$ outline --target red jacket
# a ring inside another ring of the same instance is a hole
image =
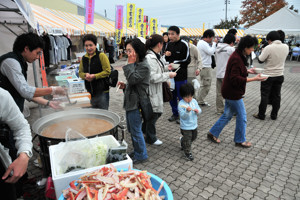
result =
[[[247,62],[246,58],[239,50],[235,50],[235,51],[230,57],[227,63],[226,70],[222,86],[221,93],[222,91],[222,95],[225,99],[234,100],[238,100],[242,98],[242,97],[245,93],[247,78],[248,74],[246,66],[247,66]]]

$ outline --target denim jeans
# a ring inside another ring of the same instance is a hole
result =
[[[183,80],[185,81],[175,81],[175,88],[172,92],[173,97],[171,101],[170,100],[170,104],[172,108],[172,112],[174,116],[179,116],[178,111],[178,104],[177,100],[179,101],[183,98],[180,95],[179,90],[181,86],[182,85],[187,83],[187,80]]]
[[[96,108],[108,110],[109,106],[109,92],[103,92],[99,94],[98,94],[95,96],[91,98],[91,104],[93,108]]]
[[[146,141],[147,143],[152,144],[157,141],[156,132],[156,123],[159,118],[162,114],[163,113],[153,113],[153,115],[151,119],[143,122],[143,128],[142,126],[143,132],[146,136]]]
[[[268,101],[271,100],[272,107],[271,116],[273,117],[277,117],[279,109],[280,109],[281,95],[281,90],[282,84],[284,81],[284,76],[280,76],[276,77],[270,77],[265,81],[261,82],[261,101],[259,107],[259,114],[258,112],[259,117],[263,119],[265,118],[265,114],[267,107]]]
[[[134,150],[134,158],[138,160],[143,160],[148,158],[147,151],[144,138],[143,136],[142,127],[142,120],[141,115],[139,109],[134,109],[136,110],[126,111],[126,115],[128,131],[131,135],[132,142]]]
[[[234,142],[238,143],[242,143],[246,141],[246,134],[247,120],[247,116],[244,104],[243,99],[237,100],[231,100],[225,99],[225,105],[224,112],[222,115],[209,131],[211,132],[214,136],[218,138],[221,132],[231,119],[234,114],[236,114],[236,126],[235,131]]]

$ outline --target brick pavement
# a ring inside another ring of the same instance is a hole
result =
[[[171,189],[176,200],[207,199],[279,199],[300,199],[300,156],[299,152],[300,146],[300,111],[299,107],[300,91],[299,83],[300,77],[300,63],[287,61],[285,71],[285,81],[282,88],[282,101],[278,119],[274,121],[270,119],[270,107],[266,110],[267,118],[263,121],[253,118],[252,115],[257,112],[260,99],[260,83],[256,82],[248,83],[244,100],[248,116],[247,139],[253,143],[253,147],[249,149],[243,149],[235,146],[233,141],[235,124],[234,117],[224,129],[220,136],[221,144],[216,144],[207,140],[206,135],[208,131],[221,115],[216,115],[215,100],[215,80],[206,100],[213,106],[209,107],[202,107],[202,113],[199,118],[198,137],[193,144],[192,151],[195,158],[193,162],[185,160],[183,153],[180,149],[179,139],[180,135],[178,124],[168,122],[168,117],[172,114],[169,104],[165,103],[165,111],[157,123],[157,134],[159,139],[163,141],[163,145],[159,146],[147,145],[149,158],[147,162],[135,165],[136,169],[143,169],[157,175],[167,182]],[[121,91],[117,93],[113,87],[110,92],[110,110],[122,116],[126,113],[122,110],[123,95]],[[29,176],[40,178],[41,170],[32,164],[33,158],[29,167]],[[36,118],[38,109],[33,109],[28,122],[32,123]],[[125,60],[117,62],[114,66],[120,71]],[[130,152],[132,148],[130,137],[126,136]],[[43,114],[50,112],[48,109],[44,109]],[[120,79],[124,80],[122,73]]]

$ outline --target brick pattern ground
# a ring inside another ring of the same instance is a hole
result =
[[[300,199],[300,114],[299,102],[300,96],[300,63],[287,61],[285,71],[285,81],[282,88],[282,100],[280,112],[277,120],[270,120],[271,107],[268,107],[264,121],[253,118],[252,115],[258,112],[258,107],[260,100],[260,83],[256,82],[248,83],[244,100],[248,117],[247,128],[247,139],[253,143],[253,147],[249,149],[235,147],[233,140],[235,125],[235,118],[226,126],[220,136],[221,144],[216,144],[207,140],[206,134],[220,116],[216,114],[215,99],[215,79],[206,100],[213,106],[209,107],[202,107],[202,113],[198,121],[198,137],[192,147],[192,152],[195,158],[193,162],[185,160],[183,153],[180,149],[179,139],[180,135],[178,123],[171,123],[167,120],[171,115],[171,108],[167,102],[164,106],[165,111],[157,123],[158,138],[163,141],[163,145],[159,146],[147,145],[149,158],[147,162],[133,166],[134,168],[147,170],[152,173],[157,175],[167,182],[171,189],[176,200],[226,199],[230,200],[237,199],[280,199],[285,200]],[[122,116],[126,113],[122,110],[123,99],[122,91],[116,93],[115,87],[110,89],[110,110]],[[31,177],[41,177],[41,170],[30,163],[29,172]],[[125,62],[122,60],[113,65],[121,72],[120,79],[124,81],[121,69]],[[36,118],[37,113],[36,108],[29,119],[31,124]],[[132,148],[129,134],[126,139],[129,144],[129,152]],[[43,113],[53,112],[46,109]]]

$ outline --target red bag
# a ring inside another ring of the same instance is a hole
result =
[[[46,185],[45,193],[45,197],[47,197],[47,198],[56,200],[56,196],[53,182],[52,177],[48,177]]]

